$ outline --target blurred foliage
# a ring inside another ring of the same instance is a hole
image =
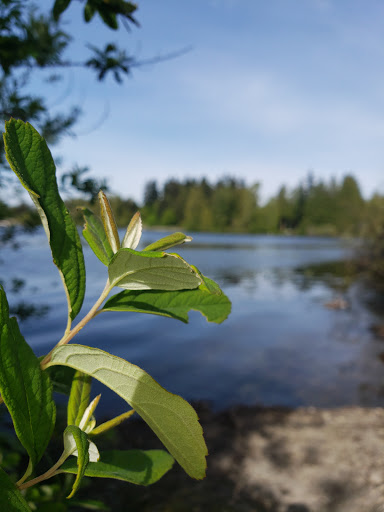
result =
[[[142,64],[113,43],[108,43],[102,48],[86,43],[90,56],[79,62],[66,58],[74,37],[66,31],[66,26],[62,20],[62,14],[71,8],[71,0],[52,0],[52,10],[46,13],[39,3],[32,0],[1,0],[0,5],[0,117],[4,121],[12,117],[32,122],[50,145],[55,144],[65,135],[73,135],[73,128],[81,113],[80,107],[73,106],[65,112],[54,112],[48,105],[46,98],[31,91],[31,81],[38,79],[46,88],[52,83],[56,88],[67,68],[80,67],[96,72],[96,79],[102,80],[111,75],[119,84],[130,72],[132,67]],[[96,15],[100,17],[108,31],[119,29],[119,19],[126,28],[139,25],[134,16],[138,5],[122,0],[84,0],[84,21],[89,24]],[[66,184],[92,200],[101,187],[106,188],[105,180],[100,181],[90,177],[83,179],[82,174],[87,171],[76,167],[65,174]],[[4,172],[8,167],[5,160],[3,142],[0,137],[0,187],[12,180],[9,174]],[[2,205],[0,205],[0,217],[4,217]]]
[[[306,179],[292,189],[281,186],[276,195],[270,198],[265,204],[261,204],[259,196],[260,184],[246,185],[244,180],[232,177],[224,177],[212,184],[205,178],[199,180],[189,179],[182,181],[170,179],[160,187],[155,180],[148,182],[145,187],[143,201],[141,205],[130,199],[124,199],[115,194],[110,200],[115,213],[116,221],[120,227],[126,226],[134,213],[140,209],[144,221],[147,226],[180,226],[189,231],[204,231],[281,234],[297,234],[301,235],[363,237],[372,251],[379,259],[383,260],[384,214],[384,196],[377,194],[367,200],[362,197],[358,183],[352,175],[346,175],[339,181],[333,179],[327,182],[308,174]],[[97,212],[98,205],[94,205],[91,197],[97,191],[84,175],[88,168],[77,168],[74,173],[63,175],[63,183],[74,181],[79,189],[88,190],[90,199],[74,198],[65,202],[79,224],[83,222],[81,212],[77,211],[77,207],[86,206]],[[14,208],[0,202],[0,219],[13,218],[19,220],[28,217],[32,209],[23,204]]]
[[[372,282],[380,289],[384,291],[384,196],[376,194],[367,202],[366,209],[364,228],[362,235],[364,239],[364,243],[360,250],[360,262],[363,267],[368,270]]]
[[[328,183],[309,174],[304,181],[290,191],[284,184],[266,204],[262,205],[259,198],[259,184],[248,186],[240,179],[229,177],[222,178],[214,184],[209,183],[206,179],[178,181],[173,179],[167,181],[161,190],[153,180],[147,184],[144,195],[143,218],[147,224],[173,225],[177,223],[189,230],[233,232],[266,233],[277,233],[330,236],[361,236],[368,222],[377,221],[377,216],[372,210],[372,202],[380,203],[384,199],[379,196],[369,201],[363,199],[357,181],[353,176],[347,175],[339,182],[333,179]]]

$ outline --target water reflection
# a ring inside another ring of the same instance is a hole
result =
[[[383,405],[384,341],[372,331],[372,326],[384,323],[384,300],[378,301],[349,260],[352,248],[337,240],[257,236],[196,234],[193,244],[180,248],[181,254],[196,265],[202,272],[216,280],[233,302],[233,313],[223,325],[211,325],[197,313],[192,312],[189,326],[167,318],[137,314],[103,313],[81,332],[76,341],[105,349],[142,367],[167,388],[189,399],[210,400],[217,409],[236,403],[295,406],[300,405],[333,406],[350,404]],[[24,242],[8,263],[7,277],[11,278],[21,269],[18,277],[29,283],[21,292],[23,299],[41,305],[48,302],[52,309],[37,323],[30,319],[24,322],[22,331],[39,354],[47,352],[65,329],[66,299],[42,234]],[[104,286],[105,268],[85,246],[88,280],[84,311],[91,306]],[[103,388],[103,403],[121,413],[123,404]],[[348,304],[348,309],[329,309],[324,305],[341,296]],[[145,233],[143,246],[161,237],[164,233]],[[44,268],[44,273],[37,273],[37,268]]]
[[[37,285],[28,290],[27,283],[28,279],[19,277],[24,274],[21,267],[19,276],[10,276],[9,270],[14,265],[10,265],[10,260],[13,261],[15,252],[22,248],[24,241],[30,242],[34,233],[38,230],[37,226],[33,226],[21,228],[17,226],[0,227],[0,252],[2,257],[0,259],[0,284],[6,291],[9,304],[9,311],[11,316],[16,316],[20,323],[28,319],[45,317],[51,307],[47,304],[36,304],[32,301],[27,301],[21,297],[30,294],[34,294],[39,291]],[[25,251],[24,257],[29,257]]]

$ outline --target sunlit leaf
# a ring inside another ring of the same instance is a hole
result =
[[[100,206],[100,210],[103,224],[106,236],[112,249],[113,253],[116,253],[120,247],[120,243],[119,236],[115,219],[108,199],[103,191],[100,191],[98,195]]]
[[[93,414],[98,404],[101,397],[101,394],[100,394],[93,399],[85,410],[82,417],[80,422],[79,427],[80,428],[87,433],[94,428],[96,422],[94,418]]]
[[[142,231],[142,224],[141,217],[138,211],[132,218],[127,228],[126,233],[124,237],[122,242],[121,247],[124,248],[136,249],[139,243],[141,237]]]
[[[8,304],[4,291],[0,286],[0,393],[11,415],[16,433],[21,443],[27,451],[30,458],[30,472],[41,458],[51,437],[55,422],[56,410],[52,395],[52,387],[48,375],[40,369],[40,362],[22,336],[15,318],[9,318]]]
[[[172,468],[174,461],[173,457],[168,453],[162,450],[150,450],[146,451],[138,450],[131,450],[127,451],[109,451],[101,452],[99,462],[93,463],[89,463],[85,471],[85,476],[104,478],[110,478],[124,481],[139,485],[149,485],[154,483],[160,479],[164,474]],[[72,473],[76,473],[76,465],[74,459],[69,459],[60,467],[60,472]]]
[[[0,467],[0,510],[6,512],[32,512],[28,505],[26,501],[20,492],[15,486],[7,474]]]
[[[37,209],[50,244],[54,263],[59,269],[66,291],[68,302],[69,317],[72,321],[79,312],[83,302],[85,290],[85,268],[81,244],[76,226],[59,194],[55,175],[56,171],[54,162],[45,141],[32,126],[19,120],[12,119],[5,123],[6,128],[4,139],[7,159],[11,167],[23,185],[29,193]]]
[[[182,259],[170,254],[159,252],[138,252],[127,248],[121,249],[114,255],[108,268],[109,278],[111,286],[117,286],[125,289],[136,290],[151,289],[170,290],[191,289],[196,288],[201,284],[201,280],[193,269]]]
[[[102,223],[96,215],[87,208],[82,208],[82,212],[85,220],[85,225],[83,231],[83,235],[93,252],[103,264],[108,265],[114,253],[109,242]]]
[[[231,311],[231,302],[214,281],[204,277],[204,282],[197,288],[192,290],[170,291],[148,290],[139,290],[123,291],[111,297],[105,304],[101,311],[127,311],[143,313],[147,313],[169,317],[188,323],[188,312],[192,310],[198,311],[204,315],[209,322],[221,323],[227,318]]]
[[[58,365],[66,365],[88,374],[92,376],[107,386],[129,403],[132,408],[145,420],[173,456],[190,476],[201,480],[205,475],[207,450],[196,412],[188,403],[180,397],[170,393],[160,386],[156,381],[140,368],[122,359],[107,353],[97,348],[86,347],[81,345],[72,344],[58,347],[53,351],[51,359],[47,366]]]
[[[163,251],[172,247],[188,242],[192,241],[192,237],[186,235],[180,232],[176,232],[161,239],[145,247],[144,251]]]

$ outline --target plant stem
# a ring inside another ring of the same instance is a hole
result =
[[[68,458],[69,454],[65,452],[63,452],[63,453],[57,462],[47,471],[41,475],[27,482],[17,486],[19,490],[25,489],[34,485],[40,482],[48,479],[56,475],[56,470],[62,465],[67,458]]]
[[[86,315],[75,327],[65,334],[62,338],[42,361],[41,363],[41,367],[43,370],[50,360],[53,350],[59,346],[65,345],[71,341],[76,334],[97,314],[98,309],[107,297],[111,289],[110,283],[108,279],[103,291],[98,299],[93,306]]]

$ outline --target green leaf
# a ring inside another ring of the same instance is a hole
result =
[[[180,232],[176,232],[161,239],[147,246],[143,251],[162,251],[170,248],[177,245],[183,244],[183,243],[192,241],[192,237],[186,235]]]
[[[45,141],[32,126],[19,120],[12,119],[5,123],[6,127],[4,138],[7,159],[11,167],[29,193],[37,209],[50,244],[54,263],[58,268],[63,281],[67,296],[69,313],[69,317],[72,321],[79,312],[83,302],[85,290],[85,268],[81,244],[76,226],[62,200],[59,194],[55,174],[55,165]]]
[[[204,276],[203,275],[196,266],[192,265],[191,266],[200,278],[202,282],[200,286],[200,289],[214,295],[220,295],[223,293],[218,284],[214,281]]]
[[[201,312],[209,322],[221,323],[227,318],[231,311],[231,303],[227,296],[222,292],[216,283],[205,277],[204,281],[217,286],[219,293],[215,289],[215,293],[211,292],[204,283],[199,286],[199,288],[192,290],[170,291],[144,290],[123,291],[111,297],[105,304],[101,311],[127,311],[152,314],[164,316],[180,320],[188,324],[188,311],[193,310]]]
[[[41,458],[51,437],[55,422],[56,410],[52,395],[52,387],[48,375],[41,370],[39,361],[20,333],[16,319],[9,317],[8,305],[4,291],[0,286],[0,392],[11,415],[16,433],[20,441],[29,454],[31,470]]]
[[[28,505],[26,501],[20,492],[15,486],[12,482],[7,474],[0,467],[0,510],[6,512],[32,512]]]
[[[170,290],[191,289],[196,288],[201,284],[201,280],[193,269],[183,260],[175,255],[159,252],[138,252],[127,248],[123,248],[118,251],[112,259],[108,267],[109,279],[111,286],[117,286],[126,289],[136,290],[151,289]]]
[[[80,345],[71,344],[58,347],[53,351],[51,360],[46,366],[59,365],[66,365],[88,374],[92,376],[107,386],[129,403],[132,408],[145,420],[173,456],[190,476],[199,479],[204,478],[205,474],[207,449],[203,437],[203,432],[196,413],[189,403],[178,396],[170,393],[160,386],[156,381],[140,368],[122,359],[96,348],[87,347]]]
[[[90,432],[89,431],[89,436],[93,437],[91,436],[99,435],[119,425],[124,421],[133,415],[136,412],[133,410],[131,410],[118,416],[108,421],[101,424]]]
[[[100,453],[100,461],[95,463],[89,463],[85,471],[85,476],[104,478],[109,478],[126,481],[138,485],[149,485],[154,483],[159,480],[162,476],[172,468],[174,461],[173,456],[162,450],[150,450],[146,451],[138,450],[120,451],[106,451]],[[73,459],[69,459],[60,467],[60,472],[72,473],[76,473],[76,467]]]
[[[70,494],[67,497],[68,499],[72,497],[80,486],[81,480],[84,475],[87,466],[89,462],[89,455],[88,451],[89,447],[89,441],[87,436],[79,427],[72,425],[68,425],[64,432],[64,450],[69,455],[73,453],[76,447],[77,453],[76,466],[74,471],[77,475]]]
[[[82,208],[83,215],[85,220],[85,224],[83,232],[83,235],[93,252],[104,265],[108,266],[111,259],[114,254],[105,232],[102,223],[96,215],[87,208]]]
[[[68,425],[74,425],[79,426],[81,420],[85,411],[89,404],[91,388],[92,378],[88,375],[81,372],[77,371],[72,382],[71,392],[69,398],[67,412],[67,421]]]
[[[53,17],[55,21],[59,21],[60,16],[68,7],[71,1],[72,0],[56,0],[53,9]]]

